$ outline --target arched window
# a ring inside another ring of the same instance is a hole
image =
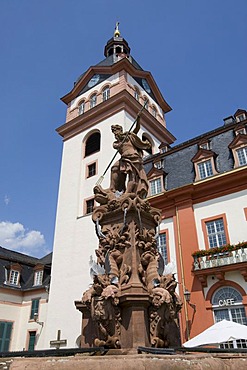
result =
[[[242,296],[238,290],[230,286],[226,286],[217,290],[214,294],[211,302],[213,306],[214,315],[216,323],[217,322],[224,320],[232,321],[243,325],[247,325],[247,320],[244,306],[242,304],[242,300],[243,300]],[[247,344],[247,340],[240,339],[239,340],[226,342],[220,345],[221,348],[246,348]]]
[[[217,305],[221,306],[230,302],[231,300],[232,304],[234,303],[242,303],[242,295],[235,289],[233,287],[227,286],[228,287],[221,288],[214,293],[212,300],[212,305]]]
[[[101,136],[99,132],[95,132],[89,136],[86,141],[85,146],[85,157],[86,157],[100,150],[100,146]]]
[[[102,96],[103,100],[104,101],[108,100],[110,97],[110,90],[109,86],[108,86],[104,88],[102,92]]]
[[[97,96],[98,95],[94,94],[90,97],[90,109],[96,106],[97,102]]]
[[[138,89],[135,87],[134,96],[137,101],[139,101],[140,97],[140,93]]]
[[[149,142],[150,144],[150,148],[145,150],[145,152],[146,152],[151,155],[152,155],[152,143],[149,137],[144,133],[142,136],[142,140],[145,141],[145,140]]]
[[[152,106],[152,112],[151,112],[154,117],[156,118],[157,114],[157,111],[155,106]]]
[[[148,110],[149,108],[149,102],[147,97],[142,98],[144,99],[144,104],[146,109]]]
[[[79,114],[80,115],[84,113],[85,111],[85,101],[81,101],[79,104],[78,108]]]

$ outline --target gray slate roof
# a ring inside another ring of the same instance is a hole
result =
[[[165,153],[153,155],[145,158],[144,165],[147,174],[153,167],[153,163],[161,160],[163,163],[164,176],[166,185],[166,190],[172,190],[194,182],[195,176],[194,164],[192,160],[199,150],[199,144],[204,140],[209,141],[210,145],[210,150],[215,153],[215,168],[218,173],[223,173],[232,170],[234,166],[234,162],[232,152],[228,147],[235,137],[236,136],[234,131],[238,126],[243,125],[243,122],[239,123],[234,123],[230,125],[223,125],[214,130],[205,133],[171,148]]]
[[[52,253],[49,254],[41,258],[37,258],[33,257],[17,252],[1,247],[0,248],[0,287],[10,287],[13,289],[24,291],[24,290],[37,289],[37,285],[36,287],[33,286],[34,278],[34,267],[38,264],[44,265],[43,281],[42,285],[38,286],[39,288],[49,286],[50,282],[51,267],[52,257]],[[7,274],[7,279],[9,278],[10,264],[18,263],[21,267],[21,273],[20,286],[10,285],[5,283],[6,279],[6,272]]]

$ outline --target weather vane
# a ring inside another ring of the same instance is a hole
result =
[[[116,22],[115,28],[114,37],[119,37],[120,35],[119,26],[119,22]]]

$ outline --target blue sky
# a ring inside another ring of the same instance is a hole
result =
[[[0,186],[0,246],[41,257],[52,250],[62,147],[62,140],[55,131],[65,120],[66,107],[59,99],[72,89],[74,82],[81,73],[104,58],[103,53],[105,44],[113,35],[115,22],[119,20],[121,34],[129,43],[132,55],[144,69],[151,72],[166,100],[173,109],[166,117],[168,130],[177,138],[177,144],[222,125],[224,117],[234,114],[238,108],[247,109],[246,99],[247,33],[247,0],[144,0],[106,1],[62,0],[0,0],[0,7],[0,85],[1,129],[0,162],[1,175]]]

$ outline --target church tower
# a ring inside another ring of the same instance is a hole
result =
[[[114,139],[111,129],[111,125],[118,124],[122,126],[124,131],[128,131],[144,105],[140,118],[141,127],[139,135],[151,142],[151,149],[145,155],[158,153],[160,145],[169,145],[173,143],[175,138],[166,128],[165,116],[171,109],[163,97],[150,72],[144,71],[131,55],[129,46],[125,39],[121,37],[117,22],[113,37],[107,43],[104,50],[105,58],[96,65],[92,66],[77,79],[71,91],[61,99],[67,106],[66,122],[57,129],[58,134],[63,138],[63,149],[54,241],[51,285],[45,333],[46,339],[46,348],[50,348],[50,341],[54,340],[59,329],[62,338],[67,340],[67,347],[76,347],[79,343],[81,316],[79,311],[75,309],[74,301],[81,298],[82,292],[86,290],[91,282],[89,267],[90,256],[94,256],[98,243],[91,217],[94,204],[93,188],[100,177],[105,171],[115,152],[112,145]],[[109,185],[109,171],[105,174],[102,185],[106,189]]]

